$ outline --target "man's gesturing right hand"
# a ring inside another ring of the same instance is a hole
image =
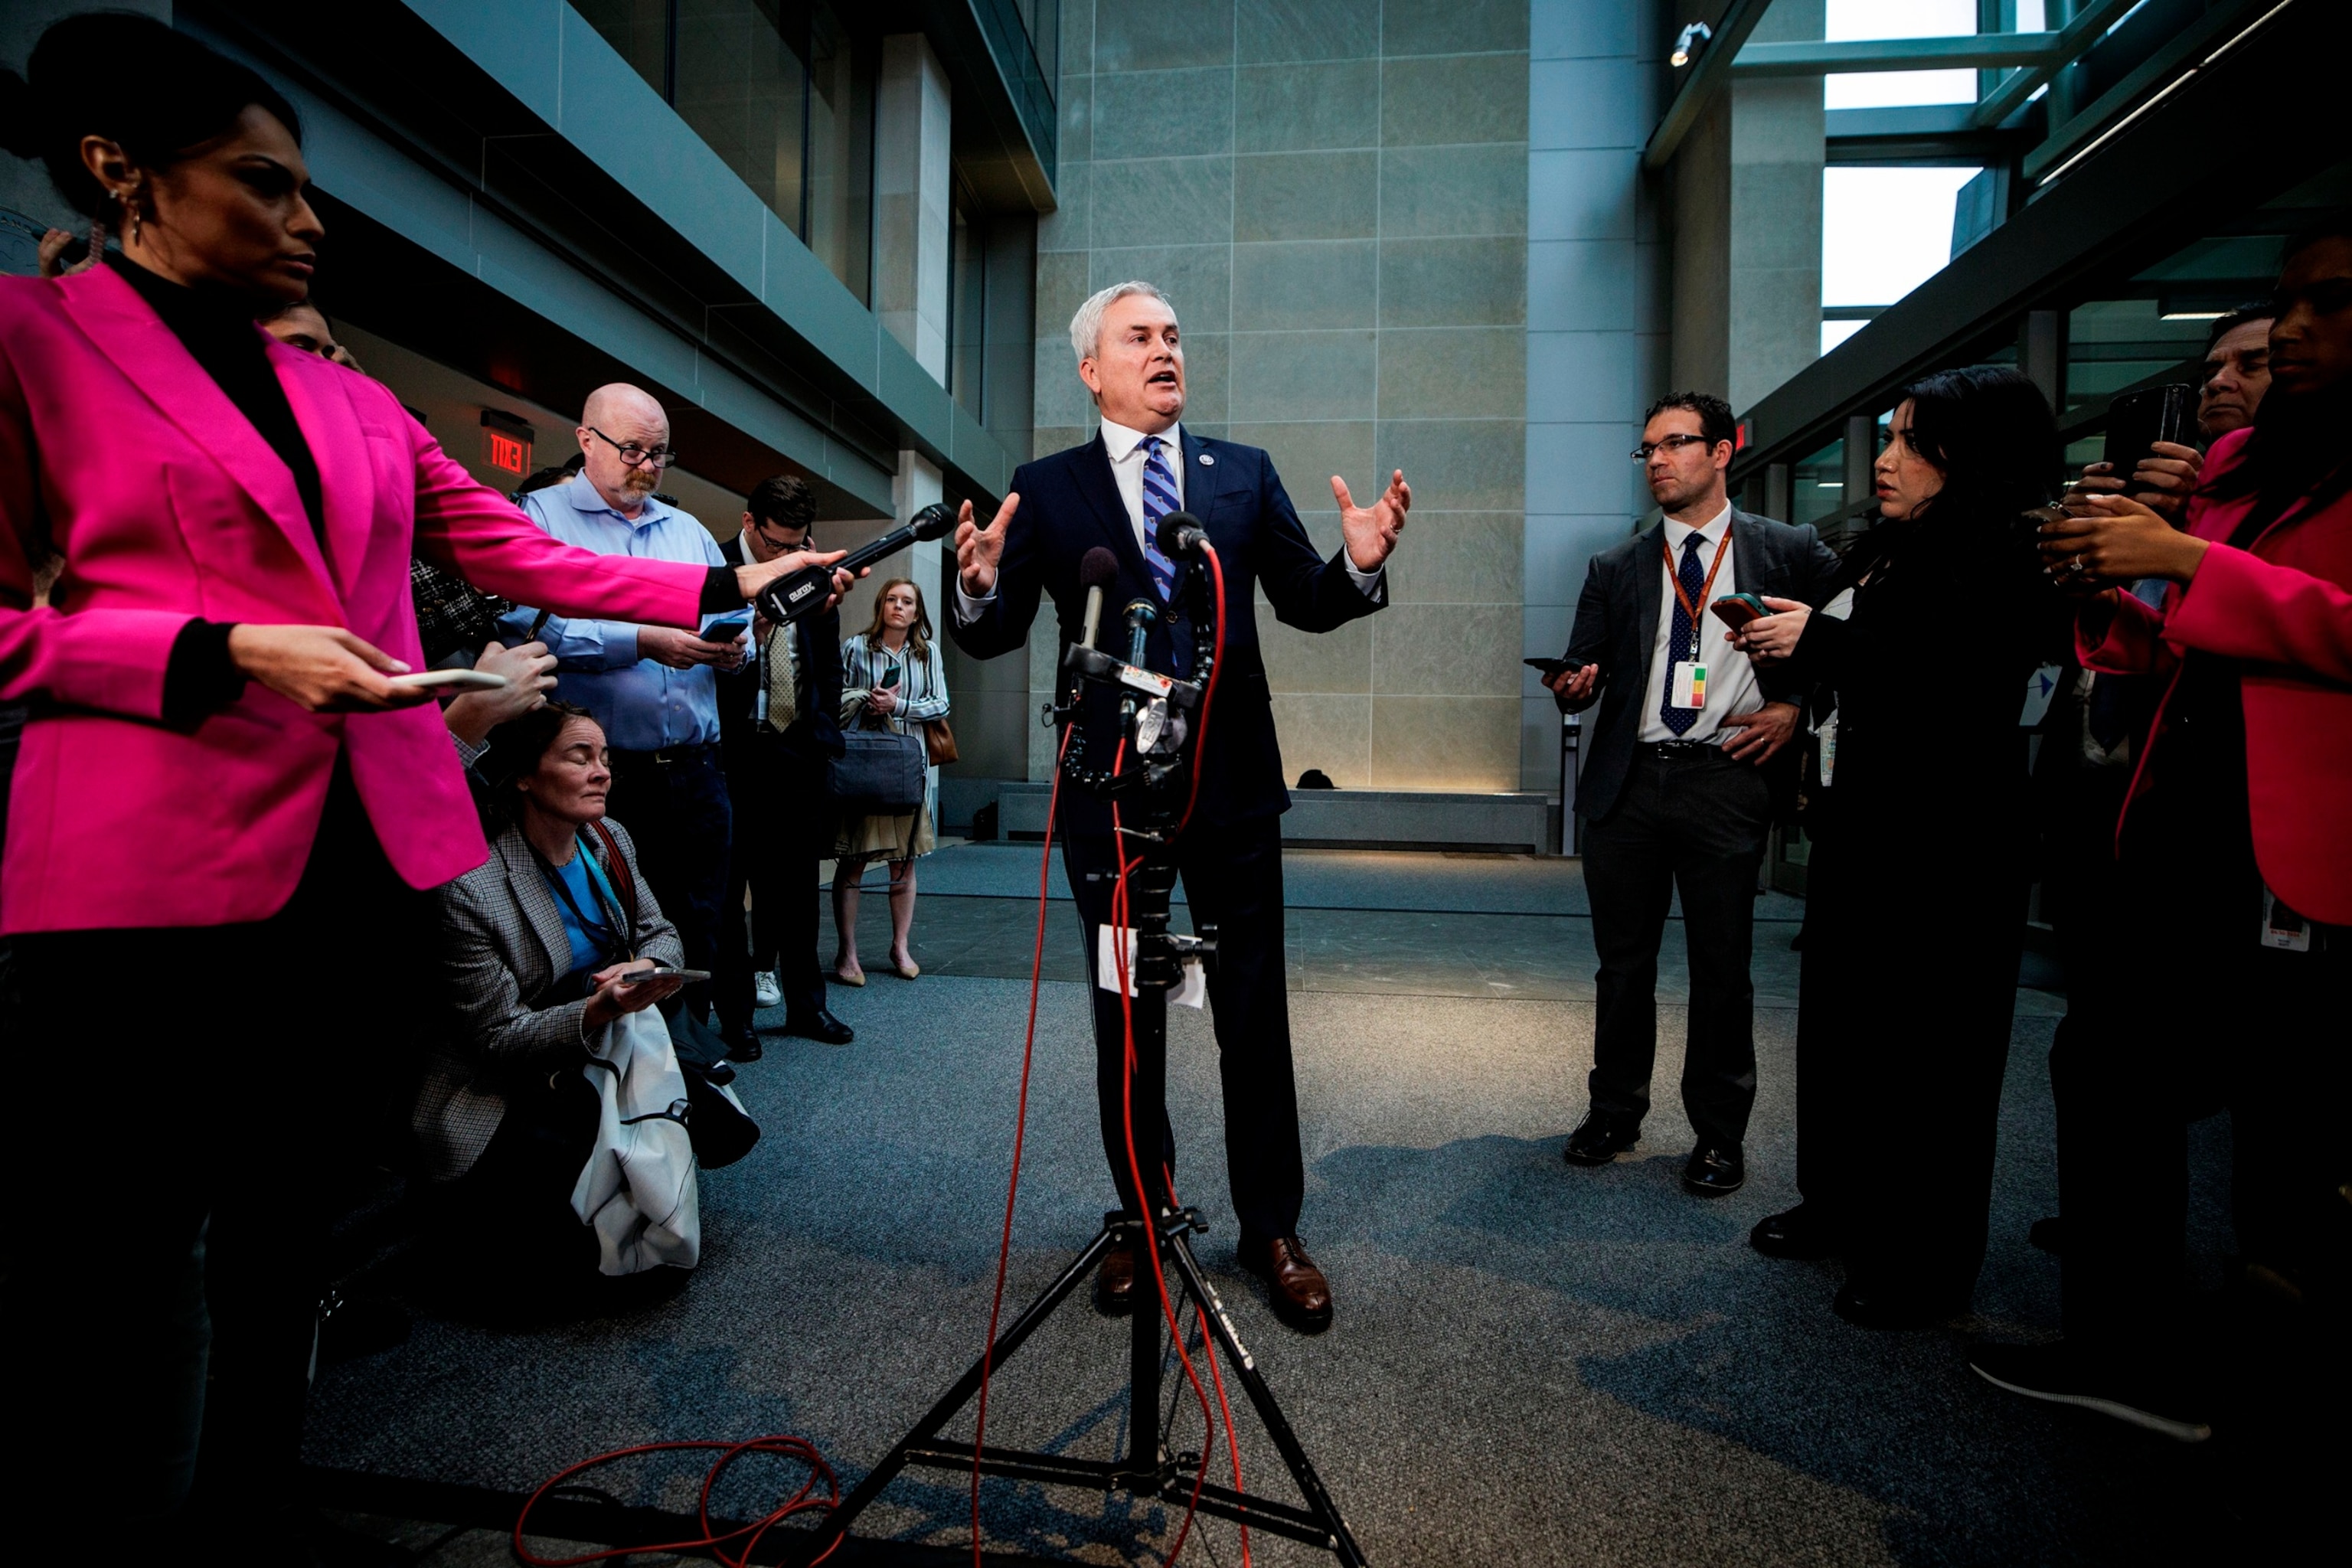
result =
[[[1554,692],[1557,700],[1565,704],[1581,704],[1589,701],[1597,684],[1599,670],[1598,663],[1588,663],[1574,671],[1566,670],[1544,678],[1543,684]]]
[[[968,500],[961,504],[956,537],[956,549],[960,580],[964,593],[973,598],[982,598],[993,592],[1004,547],[1008,526],[1019,505],[1018,493],[1008,494],[990,523],[984,529],[975,524],[972,505]]]

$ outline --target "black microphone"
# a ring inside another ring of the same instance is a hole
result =
[[[1103,607],[1105,590],[1116,582],[1119,572],[1118,558],[1110,549],[1098,546],[1088,550],[1082,558],[1079,570],[1079,582],[1087,589],[1081,646],[1091,648],[1095,646]]]
[[[1155,542],[1161,554],[1172,562],[1198,560],[1207,538],[1204,528],[1198,518],[1188,512],[1180,510],[1168,514],[1160,520],[1157,530]]]
[[[933,503],[919,510],[907,524],[848,552],[842,560],[830,565],[813,565],[765,585],[756,596],[759,612],[774,626],[786,626],[822,608],[831,595],[834,574],[845,571],[853,574],[874,563],[918,542],[940,539],[953,528],[957,515],[942,503]]]

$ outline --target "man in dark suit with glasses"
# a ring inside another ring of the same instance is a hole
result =
[[[1576,798],[1584,824],[1584,869],[1600,963],[1591,1109],[1563,1152],[1570,1165],[1602,1165],[1633,1146],[1648,1107],[1656,1039],[1655,987],[1660,947],[1672,900],[1680,891],[1688,953],[1690,1000],[1681,1094],[1696,1138],[1683,1179],[1695,1196],[1725,1196],[1744,1183],[1743,1138],[1756,1091],[1750,964],[1754,899],[1771,814],[1765,768],[1796,735],[1801,700],[1785,675],[1754,669],[1710,605],[1738,592],[1816,602],[1837,563],[1811,524],[1794,527],[1738,511],[1728,500],[1726,475],[1736,444],[1729,405],[1706,393],[1676,393],[1651,407],[1635,452],[1663,516],[1658,524],[1592,558],[1561,670],[1545,680],[1565,712],[1600,705]]]

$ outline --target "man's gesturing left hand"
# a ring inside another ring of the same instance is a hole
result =
[[[1795,732],[1799,711],[1796,705],[1785,702],[1770,702],[1753,712],[1727,717],[1721,721],[1723,728],[1738,730],[1738,734],[1725,742],[1722,748],[1727,755],[1760,765],[1768,762],[1790,742]]]
[[[1336,475],[1330,479],[1332,489],[1339,508],[1344,541],[1349,558],[1360,572],[1368,574],[1381,569],[1395,547],[1403,528],[1411,503],[1411,492],[1401,469],[1393,471],[1391,484],[1370,509],[1357,507],[1343,479]]]

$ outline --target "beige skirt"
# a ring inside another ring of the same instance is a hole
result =
[[[929,855],[937,846],[928,799],[914,811],[896,816],[875,815],[845,817],[840,824],[834,852],[835,858],[880,858],[896,861]]]

